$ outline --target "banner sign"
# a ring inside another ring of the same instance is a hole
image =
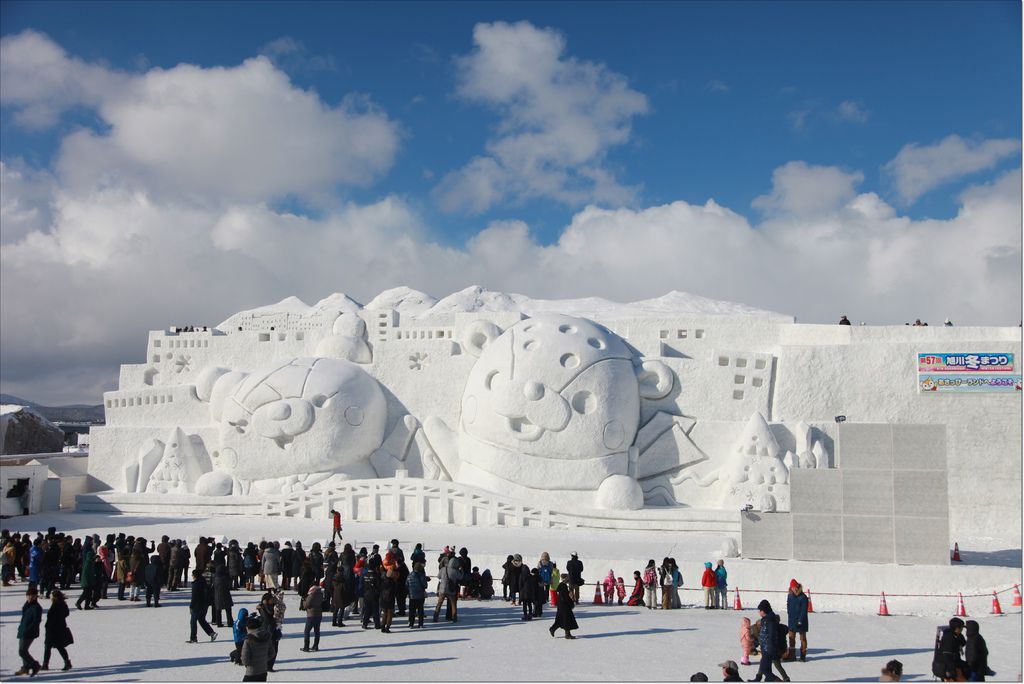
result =
[[[927,373],[932,374],[969,373],[974,374],[991,372],[1005,374],[1014,371],[1014,353],[920,353],[918,357],[918,373],[923,374]]]
[[[958,373],[954,374],[919,374],[919,392],[954,393],[1008,393],[1021,391],[1022,376],[992,373],[978,374]]]

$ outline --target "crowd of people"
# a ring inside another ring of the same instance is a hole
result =
[[[214,627],[232,627],[233,648],[227,657],[245,670],[243,681],[263,681],[273,672],[287,608],[286,592],[295,591],[304,620],[302,652],[318,652],[324,615],[330,615],[332,627],[342,628],[354,617],[362,628],[390,634],[395,618],[406,618],[409,630],[423,628],[431,579],[436,598],[431,621],[459,622],[459,600],[488,600],[495,595],[490,569],[474,567],[466,547],[445,546],[436,559],[437,573],[428,576],[426,551],[417,543],[408,558],[395,538],[382,551],[377,544],[357,550],[341,539],[340,517],[332,512],[335,527],[329,544],[312,543],[307,551],[300,541],[219,541],[201,536],[194,549],[184,540],[163,536],[159,542],[121,533],[73,538],[52,528],[34,537],[0,531],[0,565],[4,587],[20,578],[28,584],[17,635],[22,667],[16,675],[32,675],[49,668],[52,650],[61,655],[65,672],[72,667],[67,648],[74,643],[65,593],[77,584],[81,592],[74,606],[90,611],[109,598],[114,583],[117,601],[146,602],[146,607],[161,608],[161,593],[190,590],[188,643],[197,643],[200,627],[212,642],[219,637]],[[724,681],[739,681],[739,665],[752,665],[751,656],[761,656],[754,681],[790,681],[782,662],[807,661],[809,601],[799,581],[793,579],[788,590],[785,623],[765,599],[758,604],[759,619],[741,618],[739,641],[741,660],[721,662]],[[510,554],[502,566],[502,600],[521,608],[524,622],[542,617],[544,605],[555,607],[555,618],[548,630],[554,638],[560,629],[568,640],[579,627],[573,612],[585,583],[582,562],[574,551],[562,571],[545,551],[533,567],[519,554]],[[953,619],[936,640],[933,674],[946,681],[983,681],[987,673],[987,647],[976,622]],[[652,558],[643,570],[634,571],[634,587],[626,604],[651,609],[681,608],[682,574],[674,558],[666,557],[658,567]],[[706,563],[700,583],[706,610],[727,608],[727,571],[722,559]],[[596,586],[607,604],[622,605],[627,593],[623,579],[611,572]],[[263,592],[253,609],[242,608],[233,616],[233,591]],[[881,681],[900,681],[903,665],[894,659],[883,667]],[[28,650],[41,633],[45,636],[42,664]],[[50,601],[44,624],[41,597]],[[697,672],[695,681],[706,681],[706,675]]]

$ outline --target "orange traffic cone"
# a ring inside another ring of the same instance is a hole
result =
[[[1019,589],[1018,585],[1014,585],[1013,592],[1013,600],[1012,605],[1015,607],[1022,607],[1022,598]]]
[[[958,543],[955,542],[951,560],[954,562],[961,562],[961,558],[960,553],[958,547]]]
[[[1003,615],[999,601],[996,592],[993,592],[993,597],[991,615]]]
[[[734,607],[733,605],[734,610],[743,610],[743,609],[738,588],[736,588],[735,591]]]
[[[600,583],[595,583],[595,596],[593,601],[594,605],[603,605],[603,600]]]
[[[958,593],[958,601],[955,614],[956,617],[967,617],[961,593]]]
[[[812,613],[814,612],[812,599],[811,594],[808,590],[806,593],[807,594],[808,602],[808,613]]]
[[[888,616],[890,615],[888,610],[885,595],[883,591],[880,599],[880,603],[878,615],[881,616]]]

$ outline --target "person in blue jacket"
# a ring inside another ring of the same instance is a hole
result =
[[[719,559],[715,568],[716,582],[716,605],[722,609],[728,609],[727,590],[727,571],[724,564],[724,560]]]
[[[233,625],[233,639],[236,649],[231,652],[230,656],[231,661],[238,665],[242,665],[240,657],[242,646],[247,633],[247,624],[249,612],[245,607],[239,610]]]
[[[808,622],[808,597],[802,590],[802,585],[792,578],[787,597],[787,612],[789,632],[788,636],[789,654],[787,660],[791,661],[796,659],[795,648],[795,637],[799,634],[801,644],[799,660],[806,663]]]
[[[780,619],[767,600],[762,600],[758,605],[758,610],[761,617],[759,633],[759,644],[761,652],[761,659],[758,671],[753,681],[760,682],[763,678],[767,681],[777,681],[772,672],[773,664],[781,675],[784,682],[790,680],[781,663],[782,652],[784,647],[783,641],[779,638],[780,626]]]

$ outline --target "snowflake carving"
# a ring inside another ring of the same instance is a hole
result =
[[[185,354],[181,354],[175,361],[175,369],[177,373],[185,372],[191,369],[191,356]]]
[[[427,354],[422,352],[418,352],[409,356],[409,369],[418,371],[423,370],[426,366]]]

